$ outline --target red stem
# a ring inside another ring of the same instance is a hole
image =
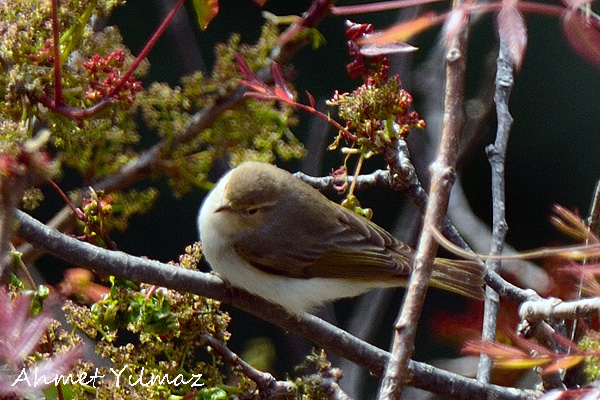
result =
[[[333,15],[351,15],[358,14],[379,12],[392,10],[422,5],[432,3],[439,2],[445,0],[396,0],[394,1],[387,1],[367,4],[344,6],[331,6],[329,11]]]
[[[176,13],[181,7],[186,0],[179,0],[164,20],[137,57],[133,63],[122,77],[121,79],[106,97],[110,98],[115,95],[119,91],[136,69],[141,62],[149,53],[174,17]]]
[[[304,111],[314,115],[330,124],[340,131],[344,133],[344,137],[353,141],[353,142],[357,142],[356,141],[353,134],[335,120],[329,116],[317,110],[313,107],[302,104],[294,101],[293,104],[296,107]]]
[[[89,117],[95,114],[111,103],[111,99],[106,97],[101,100],[95,105],[81,109],[61,104],[57,105],[53,99],[49,96],[44,94],[37,100],[46,107],[55,112],[68,118],[75,120],[81,120]]]
[[[53,44],[54,68],[54,102],[57,107],[62,104],[62,83],[61,63],[59,47],[60,45],[59,41],[58,12],[58,0],[52,0],[51,7],[52,5],[52,22]]]
[[[85,218],[82,212],[74,206],[69,198],[64,192],[53,180],[49,180],[50,185],[54,188],[63,199],[68,206],[72,211],[76,218],[85,222]]]

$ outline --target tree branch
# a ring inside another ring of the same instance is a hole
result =
[[[533,322],[550,319],[562,320],[565,319],[572,320],[600,313],[600,298],[594,297],[573,301],[565,301],[555,298],[551,298],[534,301],[528,301],[521,304],[519,308],[519,315],[521,319]]]
[[[210,346],[224,360],[232,366],[237,366],[245,375],[256,383],[260,396],[269,398],[275,396],[289,395],[294,392],[295,387],[290,381],[277,381],[271,374],[260,371],[256,369],[242,359],[227,347],[225,343],[210,335],[205,334],[200,336],[204,341],[206,345]]]
[[[496,88],[494,98],[496,105],[498,123],[495,143],[487,147],[486,151],[492,171],[492,198],[493,218],[492,241],[490,251],[490,255],[497,255],[502,253],[508,227],[505,216],[505,164],[508,141],[513,120],[510,114],[508,105],[514,81],[513,76],[513,61],[507,44],[501,37],[499,53],[497,59]],[[496,329],[499,304],[498,294],[489,285],[486,289],[486,298],[484,308],[482,339],[494,341]],[[493,363],[491,357],[481,354],[477,375],[477,379],[482,382],[489,382]],[[487,260],[486,265],[489,270],[499,272],[502,260]]]
[[[307,314],[301,319],[289,314],[279,307],[237,288],[229,287],[215,275],[182,268],[152,260],[132,256],[122,252],[103,249],[77,240],[48,227],[17,209],[15,215],[20,224],[18,231],[21,236],[32,244],[55,256],[77,265],[93,270],[101,274],[117,276],[135,281],[153,284],[216,299],[227,303],[276,325],[287,331],[295,332],[327,349],[332,351],[362,366],[378,377],[382,375],[389,357],[388,353],[359,339],[336,327],[314,316]],[[486,384],[438,369],[423,363],[409,361],[405,382],[418,388],[460,399],[485,398],[494,398],[500,400],[512,400],[530,398],[540,394],[530,390],[522,390]]]
[[[395,325],[392,352],[380,390],[378,398],[382,400],[386,399],[395,400],[400,396],[407,372],[406,368],[412,353],[419,319],[426,294],[438,243],[431,233],[431,226],[436,227],[442,226],[446,213],[453,181],[463,119],[463,111],[468,27],[465,23],[461,33],[452,38],[446,54],[446,92],[444,118],[441,141],[436,159],[430,167],[432,182],[425,218],[425,225],[419,243],[413,269],[402,309]],[[453,6],[458,7],[461,0],[455,0]]]

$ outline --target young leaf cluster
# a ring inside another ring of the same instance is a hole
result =
[[[229,337],[227,330],[229,316],[220,310],[217,301],[190,294],[184,294],[162,288],[158,289],[147,285],[137,286],[131,282],[118,280],[112,277],[110,294],[90,308],[70,302],[65,307],[69,322],[77,329],[96,340],[96,351],[101,357],[110,360],[110,366],[99,370],[107,376],[92,394],[98,398],[167,398],[171,396],[182,396],[198,390],[198,398],[227,398],[227,393],[238,389],[223,384],[224,372],[220,370],[223,365],[218,356],[211,353],[202,337],[207,334],[225,343]],[[193,388],[183,385],[154,384],[150,385],[133,385],[126,388],[117,385],[110,367],[116,371],[124,370],[121,382],[147,382],[152,375],[174,377],[180,375],[188,379],[194,374],[202,374],[202,387]],[[181,257],[182,267],[195,268],[201,257],[199,245],[186,248],[186,254]],[[72,389],[83,397],[91,388],[78,386]],[[223,396],[213,397],[219,393]]]
[[[419,119],[419,114],[412,109],[412,95],[402,88],[398,75],[388,77],[387,70],[387,60],[384,59],[373,69],[365,83],[350,93],[336,93],[327,104],[337,107],[339,118],[346,121],[346,128],[353,134],[349,138],[365,157],[375,154],[382,154],[384,146],[389,146],[394,139],[399,136],[406,136],[412,128],[425,128],[424,120]],[[398,124],[399,128],[393,128],[392,123]]]
[[[226,112],[216,117],[209,128],[191,137],[186,129],[187,124],[193,114],[215,104],[217,100],[237,90],[241,76],[236,66],[233,53],[242,53],[252,67],[258,69],[266,67],[269,62],[268,56],[276,42],[278,29],[276,25],[268,23],[263,27],[261,36],[254,46],[241,44],[239,35],[233,35],[227,43],[216,46],[216,62],[212,73],[209,77],[199,72],[183,78],[180,88],[155,82],[141,98],[141,109],[145,122],[168,144],[162,154],[170,184],[176,194],[180,195],[188,191],[193,185],[206,188],[210,186],[206,176],[214,161],[225,156],[233,166],[245,160],[256,160],[272,162],[277,158],[288,160],[302,156],[304,149],[289,128],[297,122],[290,105],[259,101],[249,98],[237,103]]]

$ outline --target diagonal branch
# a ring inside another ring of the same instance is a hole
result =
[[[226,344],[214,337],[208,334],[200,335],[207,346],[209,346],[225,360],[229,365],[238,367],[245,375],[256,383],[261,397],[275,397],[288,395],[294,391],[294,386],[288,381],[278,381],[269,373],[260,371],[249,364],[228,348]]]
[[[287,313],[281,308],[239,289],[229,287],[215,275],[182,268],[152,260],[132,256],[122,252],[103,249],[77,240],[48,227],[24,213],[16,209],[16,217],[20,224],[19,233],[25,240],[53,255],[60,258],[106,275],[112,275],[140,282],[158,285],[213,298],[227,303],[276,325],[287,331],[295,332],[327,349],[337,353],[369,370],[374,375],[381,376],[388,361],[389,354],[312,315],[307,314],[301,319]],[[459,399],[490,398],[501,400],[516,400],[536,397],[539,393],[529,390],[522,390],[481,383],[419,362],[409,361],[405,383],[419,388]]]

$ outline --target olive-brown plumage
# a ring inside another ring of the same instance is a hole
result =
[[[199,229],[205,257],[216,272],[232,284],[279,304],[297,314],[311,310],[320,303],[343,297],[352,297],[377,287],[402,286],[412,269],[414,253],[412,249],[372,222],[329,200],[318,191],[286,171],[265,163],[246,162],[233,169],[221,179],[205,201],[199,214]],[[476,298],[483,298],[483,270],[477,263],[436,258],[431,285]]]

